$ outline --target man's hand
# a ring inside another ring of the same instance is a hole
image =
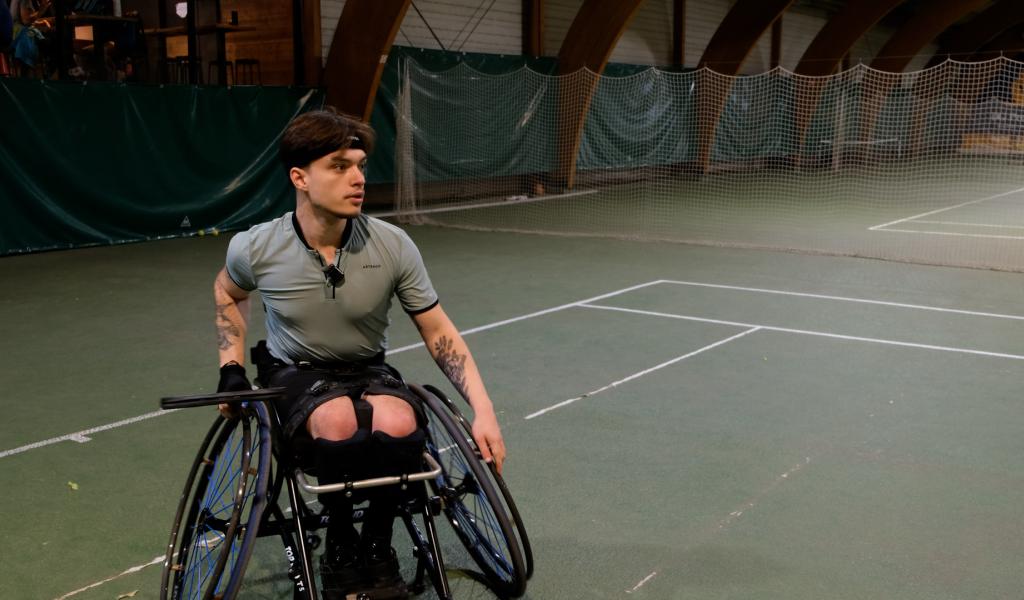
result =
[[[476,415],[473,421],[472,428],[473,436],[485,461],[494,463],[496,470],[500,475],[506,455],[506,451],[502,435],[496,418],[493,412]]]
[[[234,361],[230,361],[220,368],[220,377],[217,389],[218,393],[225,392],[248,391],[252,390],[252,386],[246,376],[244,367]],[[220,414],[226,418],[234,418],[238,416],[238,409],[237,405],[222,403],[217,406]]]

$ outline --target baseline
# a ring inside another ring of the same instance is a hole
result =
[[[1024,187],[985,197],[938,209],[889,222],[869,227],[868,231],[884,231],[910,233],[917,233],[942,235],[944,232],[925,231],[901,229],[888,229],[891,226],[914,221],[918,219],[963,207],[992,200],[1024,191]],[[986,237],[1001,238],[1005,236],[991,236],[976,234],[962,234],[963,237]],[[945,233],[945,235],[958,235],[951,233]],[[1020,239],[1011,237],[1010,239]]]
[[[592,189],[559,194],[535,196],[531,197],[522,195],[518,196],[512,196],[499,200],[478,203],[404,211],[400,210],[375,213],[368,213],[367,216],[378,218],[409,217],[415,217],[420,215],[460,211],[473,209],[486,208],[538,202],[549,200],[556,200],[597,193],[600,190]]]

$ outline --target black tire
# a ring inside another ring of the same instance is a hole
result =
[[[160,599],[165,600],[234,600],[240,589],[244,572],[255,543],[259,523],[266,505],[271,466],[271,445],[269,415],[264,403],[256,402],[242,409],[238,419],[217,418],[203,442],[192,466],[176,513],[164,563]]]
[[[520,522],[516,524],[512,514],[518,515],[503,483],[494,469],[482,460],[461,413],[435,389],[427,390],[412,386],[421,396],[428,413],[428,449],[443,468],[442,474],[430,482],[434,492],[443,499],[445,516],[461,541],[482,572],[492,590],[502,598],[517,598],[525,593],[528,571],[524,556],[528,543]]]

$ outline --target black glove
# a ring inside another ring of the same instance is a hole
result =
[[[251,391],[252,387],[246,376],[245,368],[236,362],[231,361],[220,368],[220,375],[217,392]]]

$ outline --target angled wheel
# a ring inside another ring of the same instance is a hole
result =
[[[271,445],[269,416],[264,403],[256,402],[241,409],[240,418],[227,420],[218,417],[208,433],[191,468],[175,517],[165,558],[160,596],[162,600],[231,600],[237,596],[245,569],[255,543],[259,523],[265,507],[271,463]]]
[[[467,550],[483,573],[490,587],[501,597],[512,598],[521,596],[525,591],[527,580],[532,572],[532,556],[525,530],[511,497],[503,481],[492,466],[483,461],[470,432],[469,425],[455,406],[436,388],[411,386],[423,398],[428,414],[428,449],[443,467],[443,473],[430,483],[435,493],[443,499],[445,516]]]

